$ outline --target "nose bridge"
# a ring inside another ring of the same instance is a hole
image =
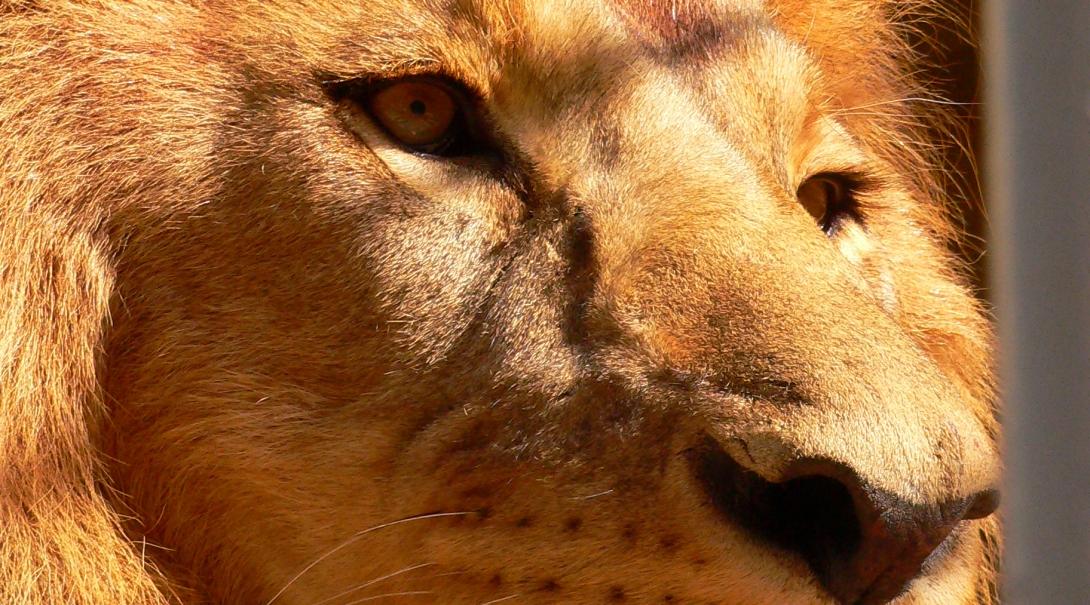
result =
[[[632,279],[644,279],[646,272],[683,270],[676,277],[687,282],[714,281],[707,273],[720,271],[713,259],[759,252],[767,257],[773,250],[758,243],[779,215],[773,179],[728,140],[684,87],[656,82],[654,86],[638,85],[621,96],[623,101],[610,104],[610,113],[589,115],[581,131],[587,137],[577,145],[564,145],[570,155],[546,154],[558,162],[564,196],[580,210],[592,231],[602,297],[616,303],[623,302]],[[571,132],[570,122],[563,129]]]
[[[922,505],[960,500],[995,487],[998,477],[996,445],[972,407],[984,403],[967,400],[872,294],[846,276],[852,269],[830,246],[827,254],[803,257],[774,267],[763,266],[766,280],[754,287],[757,293],[735,292],[736,296],[750,296],[751,324],[760,334],[746,343],[744,356],[735,351],[729,358],[773,360],[759,371],[790,387],[791,399],[769,402],[766,414],[741,419],[724,416],[719,428],[743,445],[751,468],[774,482],[788,478],[798,459],[823,459],[849,467],[872,487]],[[812,268],[824,264],[833,266],[827,271]],[[737,340],[723,332],[715,338]]]
[[[645,358],[649,376],[665,369],[675,374],[706,377],[720,391],[757,402],[748,406],[714,404],[701,412],[708,418],[709,430],[741,463],[770,480],[782,480],[796,459],[825,459],[851,467],[866,482],[889,493],[928,502],[959,498],[990,488],[995,480],[995,446],[969,407],[928,358],[864,288],[854,270],[803,211],[793,212],[789,188],[780,176],[732,146],[681,85],[662,84],[670,78],[632,78],[623,90],[609,90],[608,112],[586,111],[591,101],[573,103],[583,109],[548,113],[549,120],[524,119],[534,132],[521,136],[545,186],[576,209],[591,242],[594,283],[587,308],[587,330],[600,342],[626,343],[631,357]]]
[[[968,402],[875,299],[845,274],[851,269],[831,248],[793,254],[773,242],[756,252],[747,247],[714,247],[703,237],[681,241],[692,255],[686,265],[665,270],[638,270],[615,295],[641,300],[619,306],[621,322],[627,313],[644,346],[657,348],[658,356],[681,374],[704,376],[725,399],[715,396],[705,411],[712,434],[743,464],[772,482],[788,480],[798,460],[819,458],[851,467],[864,483],[920,504],[964,499],[994,486],[998,478],[996,446],[971,407],[977,402]],[[786,234],[766,229],[764,239],[791,238],[790,228]]]
[[[782,230],[765,226],[755,241],[768,242],[759,252],[744,248],[708,248],[688,239],[694,270],[656,280],[655,272],[634,281],[649,292],[666,292],[677,300],[671,307],[661,300],[655,306],[661,325],[644,342],[663,342],[667,357],[689,372],[708,377],[728,401],[714,400],[707,412],[710,430],[739,461],[772,482],[790,479],[798,460],[822,459],[849,467],[869,486],[919,504],[960,500],[992,488],[998,479],[996,446],[971,406],[980,402],[968,401],[875,298],[852,277],[850,265],[829,245],[801,246],[799,251],[787,249],[781,243],[803,239],[787,220]],[[731,398],[749,401],[740,410]],[[825,244],[818,236],[810,241]]]
[[[597,278],[590,314],[674,373],[707,377],[722,391],[762,402],[763,413],[740,412],[732,405],[714,405],[706,412],[713,434],[742,463],[771,481],[784,480],[797,459],[824,459],[846,465],[873,487],[921,503],[960,499],[990,488],[996,481],[995,445],[970,406],[908,335],[864,288],[852,269],[803,212],[791,213],[785,194],[694,114],[688,118],[656,118],[673,137],[649,136],[641,148],[605,169],[587,162],[571,181],[573,199],[584,208],[591,226]]]

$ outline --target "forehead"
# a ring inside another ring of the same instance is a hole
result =
[[[722,34],[723,27],[730,24],[730,17],[751,16],[759,14],[761,7],[759,2],[743,0],[730,2],[707,0],[605,0],[606,4],[613,6],[635,34],[647,41],[666,45],[673,44],[684,44],[695,36],[717,36]]]
[[[808,89],[816,84],[814,67],[805,50],[778,29],[761,3],[748,0],[602,0],[597,2],[561,0],[516,0],[515,9],[504,13],[518,20],[513,28],[520,35],[504,38],[490,58],[501,87],[518,86],[547,94],[550,90],[571,100],[586,96],[615,100],[625,97],[626,90],[641,84],[655,88],[667,98],[667,89],[681,90],[683,95],[703,97],[704,110],[726,109],[724,93],[744,81],[750,90],[738,90],[733,100],[745,104],[743,97],[758,89],[791,105],[808,103]],[[478,6],[496,7],[496,0],[482,0]]]
[[[607,42],[625,39],[663,55],[683,55],[702,50],[711,50],[717,45],[727,43],[753,29],[771,26],[764,6],[757,0],[609,0],[587,1],[557,0],[511,0],[505,3],[510,8],[503,13],[518,20],[514,27],[528,33],[530,38],[563,46],[581,39],[594,39]],[[477,5],[480,14],[493,13],[500,4],[494,0],[481,0]],[[548,40],[549,33],[562,34]],[[484,20],[494,23],[495,19]]]
[[[346,69],[367,72],[396,71],[412,63],[411,70],[440,62],[478,72],[499,67],[504,61],[532,59],[536,56],[565,57],[613,53],[630,59],[650,51],[662,57],[671,56],[698,59],[754,30],[771,27],[767,9],[753,0],[380,0],[374,2],[341,4],[336,9],[324,10],[328,2],[307,3],[309,15],[329,15],[339,22],[330,28],[324,17],[314,17],[312,34],[319,38],[335,32],[343,42],[341,48],[320,60],[342,60]],[[279,9],[267,5],[262,10],[297,21],[300,12],[278,15]],[[312,47],[311,41],[304,41],[303,48]]]
[[[746,44],[777,38],[786,43],[761,2],[750,0],[448,0],[444,2],[420,1],[421,13],[411,20],[396,12],[383,26],[383,39],[397,39],[390,32],[403,31],[404,39],[389,47],[393,54],[417,53],[405,59],[419,65],[442,65],[448,72],[486,91],[516,70],[523,79],[534,71],[544,79],[536,84],[556,89],[568,84],[589,89],[619,75],[647,69],[674,71],[688,79],[708,67],[733,59],[732,51]],[[795,71],[789,60],[778,65],[781,71]],[[432,21],[425,26],[420,18]]]

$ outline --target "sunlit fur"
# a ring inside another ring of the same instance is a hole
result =
[[[808,453],[851,462],[870,480],[916,503],[963,495],[994,479],[995,452],[988,327],[947,246],[953,234],[934,176],[928,97],[909,78],[919,60],[903,42],[908,32],[944,16],[941,5],[876,0],[750,1],[326,0],[0,0],[0,602],[8,604],[295,603],[599,603],[829,603],[803,561],[753,538],[708,507],[684,455],[709,435],[729,445],[752,435],[776,435]],[[329,90],[336,81],[439,72],[475,91],[504,159],[453,162],[408,154]],[[899,603],[992,603],[998,532],[989,519],[967,524]],[[828,170],[863,171],[870,183],[859,199],[863,220],[826,237],[793,196],[804,177]],[[747,466],[774,481],[781,455],[753,438]]]

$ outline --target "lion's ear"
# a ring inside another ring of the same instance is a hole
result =
[[[91,220],[65,215],[10,179],[0,190],[0,603],[165,603],[139,553],[120,531],[119,519],[100,492],[101,480],[93,437],[102,414],[96,376],[96,359],[108,313],[112,274],[106,250],[96,238]]]

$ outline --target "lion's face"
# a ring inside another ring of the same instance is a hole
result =
[[[880,2],[412,1],[400,2],[254,2],[198,10],[153,2],[71,16],[69,29],[88,28],[110,50],[79,102],[107,105],[85,129],[95,141],[121,141],[79,187],[109,189],[98,197],[115,278],[98,369],[108,417],[97,438],[117,510],[179,598],[244,603],[354,603],[372,599],[424,603],[881,603],[970,603],[987,598],[986,548],[997,468],[985,324],[946,250],[941,203],[925,185],[928,163],[907,127],[891,8]]]

